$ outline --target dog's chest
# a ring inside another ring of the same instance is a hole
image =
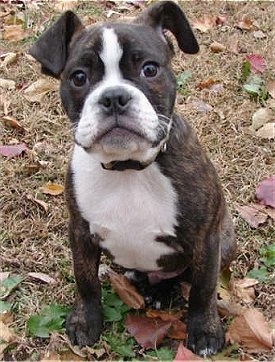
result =
[[[157,262],[161,255],[172,254],[175,250],[162,242],[156,240],[157,236],[175,235],[176,217],[176,207],[177,197],[169,179],[162,174],[156,164],[151,165],[142,171],[127,170],[122,172],[103,170],[100,164],[78,146],[76,146],[73,154],[72,163],[73,180],[78,207],[83,217],[89,222],[91,234],[98,234],[102,240],[100,246],[111,253],[116,263],[126,268],[132,268],[145,271],[151,271],[160,269]]]

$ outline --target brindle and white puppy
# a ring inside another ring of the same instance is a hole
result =
[[[196,136],[186,121],[178,117],[173,111],[176,93],[176,82],[170,64],[173,53],[171,45],[165,38],[163,30],[168,30],[174,35],[181,50],[187,53],[196,53],[199,48],[189,24],[181,9],[172,1],[162,1],[154,4],[130,24],[106,23],[86,29],[74,13],[68,11],[31,47],[31,53],[42,65],[42,71],[61,79],[61,99],[73,126],[75,144],[68,172],[66,188],[67,203],[70,214],[69,235],[73,256],[75,277],[78,291],[74,308],[67,321],[67,332],[72,342],[81,346],[93,344],[99,338],[103,325],[100,284],[98,278],[98,268],[102,249],[113,257],[114,262],[126,268],[150,273],[158,271],[177,274],[188,265],[192,271],[192,286],[189,302],[188,346],[201,355],[215,354],[224,345],[224,334],[217,311],[216,298],[217,277],[220,268],[228,265],[234,254],[235,244],[231,219],[227,211],[221,187],[214,168],[199,144]]]

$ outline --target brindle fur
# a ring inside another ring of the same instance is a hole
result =
[[[159,154],[156,160],[163,174],[169,178],[178,196],[178,225],[176,229],[176,237],[159,236],[156,241],[179,247],[174,250],[184,250],[184,254],[177,252],[171,256],[161,256],[157,263],[166,271],[173,271],[180,268],[184,263],[191,267],[192,274],[192,285],[189,302],[188,347],[198,352],[202,350],[212,353],[221,349],[224,343],[224,334],[217,311],[216,298],[216,286],[219,269],[227,266],[233,258],[236,246],[231,218],[227,210],[222,191],[215,169],[202,149],[195,134],[186,121],[173,114],[173,124],[167,144],[167,152]],[[101,288],[98,276],[98,269],[101,251],[99,246],[100,236],[90,234],[88,222],[81,216],[75,197],[72,181],[72,172],[69,166],[66,183],[66,200],[70,215],[69,235],[73,258],[77,292],[75,305],[67,321],[67,332],[72,342],[80,346],[91,345],[97,341],[103,328],[103,316],[101,300]],[[172,54],[171,49],[156,33],[154,29],[160,23],[174,34],[182,51],[196,53],[198,47],[188,23],[184,23],[181,12],[174,2],[159,2],[146,11],[133,25],[117,24],[112,25],[118,32],[125,51],[131,51],[131,37],[127,34],[133,30],[136,37],[142,37],[145,32],[144,47],[157,53],[166,62],[166,71],[152,87],[144,86],[135,79],[135,85],[141,89],[158,111],[167,116],[171,115],[175,99],[175,78],[169,65]],[[73,124],[77,123],[86,95],[69,89],[66,83],[66,74],[72,64],[78,64],[80,58],[85,62],[94,62],[93,55],[88,53],[81,58],[82,53],[92,46],[98,46],[96,34],[99,28],[94,27],[90,30],[84,29],[81,23],[73,13],[67,12],[31,49],[31,54],[41,62],[43,70],[52,75],[61,78],[61,95],[64,106]],[[97,71],[91,75],[93,83],[101,79],[104,69],[97,64]],[[131,70],[123,58],[120,65],[125,71],[124,76],[131,81]],[[71,56],[68,65],[67,58],[71,51]],[[182,39],[183,32],[188,34]],[[162,89],[164,83],[166,88]]]

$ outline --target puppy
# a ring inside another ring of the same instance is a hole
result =
[[[171,69],[172,47],[164,34],[164,29],[170,31],[175,37],[179,47],[185,53],[197,53],[199,48],[186,17],[178,5],[171,1],[161,1],[153,4],[131,23],[107,23],[86,28],[72,11],[68,11],[38,39],[29,52],[41,63],[43,72],[59,78],[61,82],[60,91],[63,105],[72,123],[75,144],[68,171],[66,185],[66,199],[70,215],[69,236],[73,257],[77,294],[74,307],[67,320],[66,330],[72,342],[80,346],[91,345],[97,341],[103,329],[103,316],[101,300],[101,290],[98,274],[101,251],[107,253],[115,263],[129,269],[144,272],[177,275],[188,266],[192,272],[192,285],[189,301],[188,328],[188,347],[200,355],[216,354],[224,345],[224,334],[217,311],[216,298],[217,277],[220,269],[228,265],[234,255],[235,245],[233,228],[216,172],[200,145],[196,136],[187,122],[174,113],[176,90],[176,80]]]

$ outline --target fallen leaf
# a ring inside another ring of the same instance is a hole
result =
[[[181,318],[182,314],[182,312],[173,312],[162,310],[157,310],[151,309],[146,311],[146,316],[150,318],[159,318],[164,321],[173,321],[178,320]]]
[[[78,1],[79,0],[59,0],[54,2],[54,10],[58,12],[64,12],[66,11],[75,9],[77,5]]]
[[[15,89],[15,85],[16,85],[15,81],[7,79],[0,78],[0,88],[3,88],[9,90]]]
[[[62,360],[61,361],[61,356],[55,351],[46,351],[46,352],[40,361],[41,362],[48,361],[61,362]]]
[[[128,331],[136,340],[140,346],[146,349],[155,349],[162,342],[163,338],[167,335],[168,331],[171,326],[171,321],[163,321],[159,318],[149,318],[146,316],[140,316],[129,314],[125,321],[125,325]]]
[[[193,22],[192,24],[193,28],[197,29],[203,33],[205,33],[212,29],[217,25],[216,23],[217,17],[213,16],[205,15],[204,16],[194,21]]]
[[[21,24],[19,25],[9,25],[5,26],[3,34],[3,39],[9,41],[19,41],[24,39],[29,36],[29,30],[24,29]]]
[[[211,42],[210,49],[213,53],[217,53],[222,52],[226,50],[226,46],[218,42],[214,41],[212,44]]]
[[[44,96],[48,93],[52,91],[56,91],[58,88],[58,83],[54,81],[44,78],[40,78],[35,82],[28,86],[24,91],[24,95],[26,99],[30,102],[41,102]]]
[[[254,286],[259,283],[259,281],[253,278],[242,278],[244,279],[235,280],[231,283],[233,295],[243,302],[247,304],[254,302],[255,298],[256,298]]]
[[[260,210],[256,209],[253,204],[248,205],[240,206],[242,205],[236,205],[236,209],[244,220],[248,223],[251,227],[256,228],[260,225],[266,222],[267,218],[267,215]]]
[[[273,123],[267,123],[260,128],[260,129],[255,132],[255,136],[260,137],[258,138],[269,139],[274,139],[275,137],[275,122],[271,122]]]
[[[226,16],[219,15],[217,16],[215,21],[217,25],[223,25],[225,24],[227,20]]]
[[[13,63],[18,59],[18,53],[12,52],[8,52],[4,54],[2,54],[0,58],[3,59],[0,64],[0,68],[4,68]]]
[[[241,21],[236,24],[236,27],[242,30],[252,31],[253,30],[257,30],[258,28],[258,26],[256,22],[252,20],[251,19],[248,15],[244,14],[241,20]]]
[[[203,361],[204,359],[196,355],[191,351],[185,347],[184,347],[182,342],[180,342],[176,355],[174,361],[186,361],[191,362],[189,361],[199,360]]]
[[[0,322],[0,340],[1,340],[8,343],[14,342],[16,339],[17,338],[12,329],[11,329],[5,324],[1,321]]]
[[[193,107],[199,112],[204,113],[211,112],[213,109],[213,107],[209,104],[201,100],[193,100],[192,103]]]
[[[20,144],[10,145],[0,145],[0,154],[3,156],[12,158],[18,156],[19,156],[28,149],[25,143],[18,143]]]
[[[25,132],[26,130],[21,124],[20,122],[13,118],[9,116],[6,116],[2,117],[2,122],[3,120],[4,124],[12,128],[16,129],[20,131]]]
[[[239,304],[235,303],[229,299],[218,299],[217,302],[218,312],[221,317],[236,316],[237,316],[241,315],[244,311],[244,307],[243,307]]]
[[[11,272],[0,272],[0,283],[9,277],[10,273]]]
[[[275,80],[269,80],[267,83],[267,89],[269,93],[272,98],[275,98]]]
[[[56,196],[62,194],[64,191],[64,186],[59,184],[51,183],[45,183],[40,189],[41,192],[45,194],[50,194],[48,195]]]
[[[34,272],[29,272],[28,275],[29,277],[39,280],[48,284],[55,284],[56,282],[57,281],[48,275],[49,274]]]
[[[269,351],[272,349],[272,333],[267,324],[265,320],[264,316],[261,312],[254,308],[250,308],[245,310],[243,314],[235,318],[229,327],[227,333],[227,337],[231,343],[239,343],[245,348],[247,352],[253,353],[257,353]]]
[[[214,84],[218,83],[218,81],[213,79],[214,78],[209,78],[206,80],[201,82],[196,85],[196,88],[200,90],[206,89],[210,89]]]
[[[145,302],[143,296],[142,296],[138,293],[136,289],[129,281],[125,275],[119,274],[112,271],[109,275],[110,280],[112,287],[114,290],[125,304],[134,309],[143,309],[145,306]]]
[[[269,122],[272,118],[272,112],[270,109],[266,108],[260,108],[253,114],[252,119],[252,128],[256,131],[265,124]]]
[[[266,179],[265,179],[259,183],[256,189],[256,196],[259,201],[263,204],[275,208],[275,177],[274,175],[270,177]]]
[[[12,323],[14,320],[14,314],[8,310],[5,311],[0,313],[0,321],[1,321],[5,324],[7,325]],[[9,304],[10,308],[8,309],[11,309],[12,305],[10,303],[6,302],[1,301],[3,302],[1,303],[5,303]]]
[[[233,34],[230,38],[229,36],[228,42],[228,46],[227,47],[229,51],[235,54],[239,54],[240,50],[239,43],[239,36],[238,38],[237,34]]]
[[[254,38],[259,39],[261,39],[266,38],[266,34],[262,31],[260,30],[256,30],[258,31],[254,31],[253,34]]]
[[[172,339],[181,340],[186,340],[187,336],[187,327],[185,323],[184,323],[180,320],[176,320],[172,321],[171,327],[168,331],[168,332],[167,336]]]
[[[258,74],[262,74],[265,70],[267,65],[265,58],[260,55],[256,54],[249,54],[251,55],[246,55],[246,59],[250,64],[251,68],[251,72]]]

